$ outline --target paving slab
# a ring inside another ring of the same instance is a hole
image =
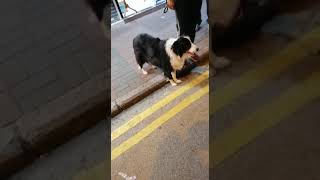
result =
[[[3,41],[0,42],[0,100],[1,110],[0,130],[1,138],[0,161],[0,179],[4,179],[9,174],[14,172],[53,148],[105,118],[110,106],[108,97],[107,76],[110,72],[108,68],[108,50],[111,42],[105,38],[99,22],[90,20],[90,13],[84,2],[76,1],[64,2],[60,0],[43,4],[38,1],[33,1],[23,7],[18,0],[4,1],[0,12],[1,19],[5,21],[0,31]],[[8,129],[14,128],[14,131]]]
[[[111,97],[112,101],[127,95],[130,92],[157,77],[162,72],[158,70],[151,70],[146,64],[145,68],[151,72],[145,77],[138,69],[135,60],[132,45],[133,38],[140,33],[146,33],[164,39],[177,36],[176,23],[176,19],[174,11],[171,10],[164,14],[162,9],[159,10],[130,22],[124,23],[117,23],[111,27],[111,76],[111,81],[112,88]],[[204,0],[202,8],[202,16],[203,24],[201,29],[196,33],[195,43],[198,43],[205,39],[209,36],[208,26],[206,23],[207,16],[206,11],[206,4]],[[210,46],[207,40],[203,45],[203,47]]]

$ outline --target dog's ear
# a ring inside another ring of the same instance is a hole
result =
[[[190,41],[187,38],[181,37],[179,39],[174,42],[171,48],[172,48],[173,52],[181,57],[182,57],[184,53],[185,53],[190,49],[191,45]]]
[[[181,40],[179,39],[177,40],[173,43],[173,44],[171,48],[175,54],[176,54],[181,57],[182,57],[182,56],[184,53],[184,51],[181,45]]]

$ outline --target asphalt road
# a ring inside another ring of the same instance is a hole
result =
[[[214,90],[211,97],[210,112],[212,120],[210,123],[210,164],[214,171],[213,178],[219,180],[268,180],[272,179],[277,180],[288,179],[292,180],[307,179],[320,179],[319,169],[317,164],[320,160],[320,145],[315,138],[320,136],[319,127],[320,83],[320,60],[319,52],[320,28],[315,28],[294,40],[289,40],[284,37],[267,34],[262,35],[236,49],[228,49],[221,53],[231,58],[234,62],[231,68],[215,77],[214,82],[210,84]]]
[[[195,85],[191,85],[189,90],[177,97],[178,93],[184,85],[176,87],[167,86],[126,112],[120,115],[114,119],[112,128],[114,133],[121,127],[131,126],[120,137],[115,134],[112,144],[112,157],[111,171],[112,179],[119,180],[126,176],[138,179],[200,179],[209,179],[209,120],[208,107],[209,103],[208,86],[208,78],[201,81],[194,81],[200,84]],[[137,120],[137,115],[140,116],[139,124],[133,127],[128,122]],[[160,109],[148,116],[149,112],[141,112],[142,109],[149,109]],[[171,100],[165,105],[164,101],[173,94],[175,99]]]

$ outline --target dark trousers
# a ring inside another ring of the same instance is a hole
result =
[[[185,35],[189,36],[192,42],[194,42],[196,26],[199,21],[199,18],[201,21],[201,10],[202,0],[191,0],[187,1],[183,0],[175,0],[175,10],[179,28],[179,34],[180,36]]]
[[[207,10],[207,16],[209,20],[209,0],[206,0]]]

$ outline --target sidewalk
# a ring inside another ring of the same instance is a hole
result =
[[[63,2],[51,1],[45,4],[35,1],[21,8],[21,13],[15,13],[9,10],[15,9],[21,2],[15,0],[1,4],[9,11],[0,11],[3,22],[0,32],[2,38],[0,44],[0,103],[1,107],[0,130],[0,179],[3,179],[32,162],[39,157],[55,148],[105,118],[107,112],[110,108],[108,102],[109,90],[106,84],[109,72],[106,58],[110,46],[102,31],[99,23],[91,20],[90,12],[84,4],[74,1]]]
[[[174,11],[170,10],[166,13],[163,13],[163,9],[160,10],[130,22],[126,24],[122,23],[116,24],[111,27],[111,34],[112,38],[111,45],[111,87],[112,113],[115,114],[126,107],[122,107],[123,101],[127,101],[127,99],[138,95],[143,96],[140,91],[144,91],[149,88],[154,89],[154,87],[159,85],[164,84],[159,74],[161,74],[160,70],[151,70],[146,64],[145,68],[148,69],[149,75],[143,75],[138,69],[135,60],[132,47],[132,41],[135,36],[140,33],[146,33],[164,39],[177,36],[176,25],[176,19]],[[209,33],[207,23],[205,22],[207,18],[206,11],[206,4],[204,0],[202,7],[202,18],[203,22],[202,27],[196,34],[195,43],[204,48],[208,48],[208,41]],[[134,91],[136,91],[134,95],[128,95]]]

